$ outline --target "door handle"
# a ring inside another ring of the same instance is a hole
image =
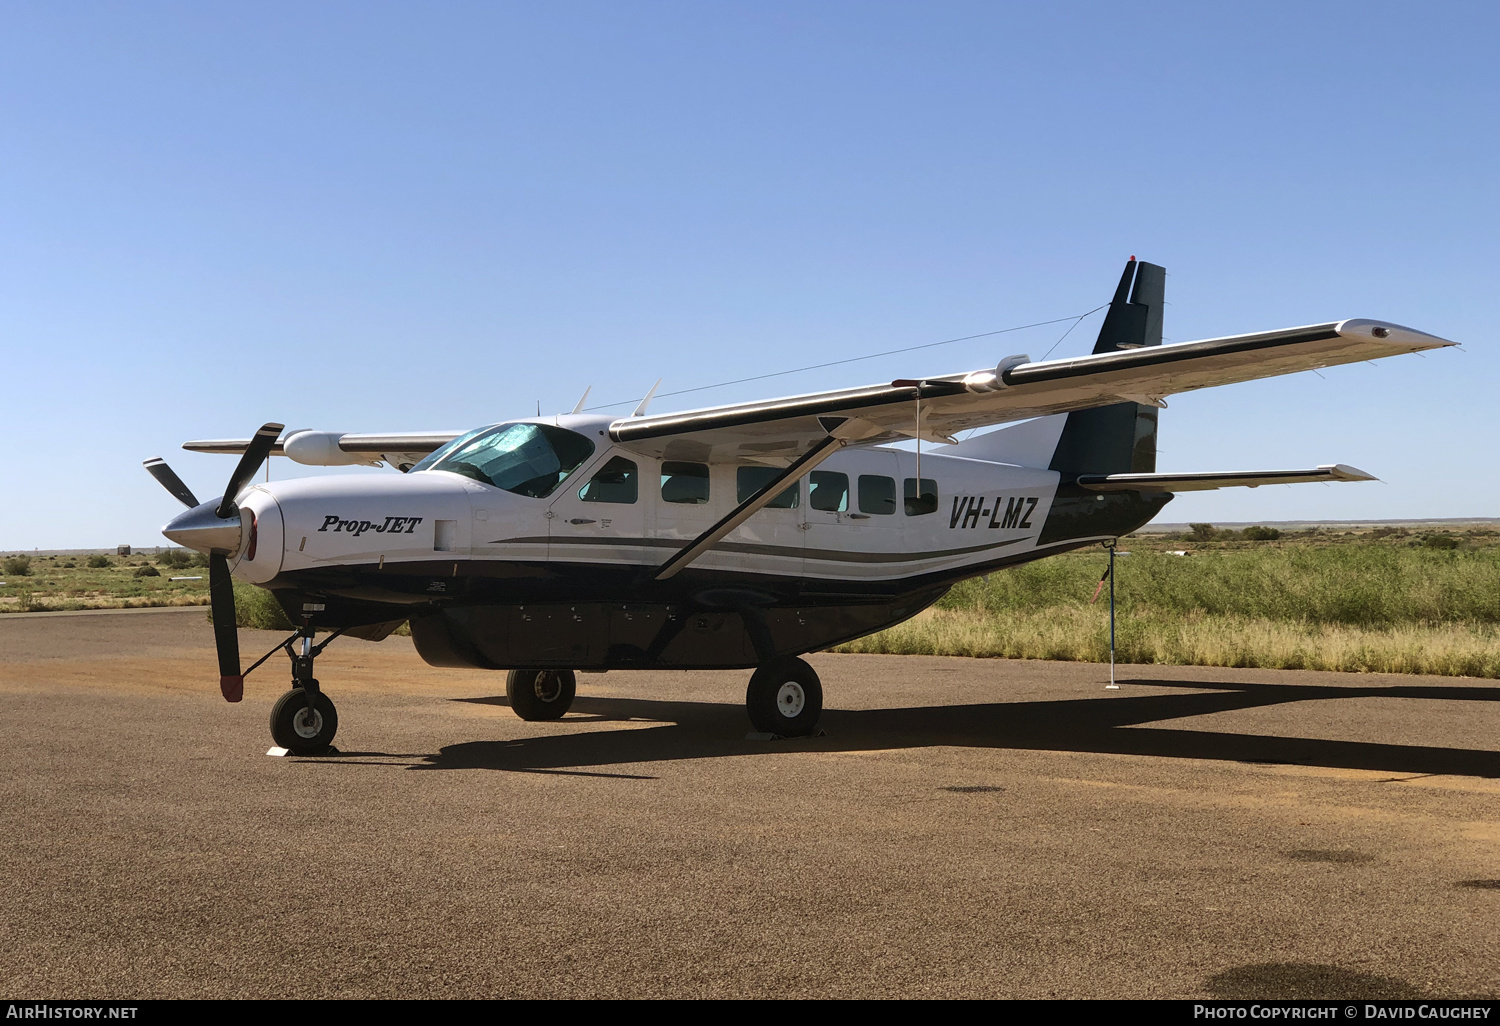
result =
[[[576,525],[583,525],[596,523],[596,521],[592,519],[578,518],[574,518],[567,521],[571,524]]]

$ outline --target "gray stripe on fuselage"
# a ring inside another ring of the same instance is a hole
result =
[[[1035,540],[1030,536],[1002,542],[937,551],[910,553],[855,552],[839,550],[808,550],[800,548],[744,543],[722,543],[708,551],[814,559],[826,562],[881,563],[915,562],[1012,546]],[[518,538],[493,541],[489,545],[553,543],[559,545],[585,545],[627,548],[636,547],[680,549],[691,540],[659,539],[574,538],[570,539]]]

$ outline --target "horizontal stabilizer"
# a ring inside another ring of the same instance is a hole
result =
[[[1218,489],[1228,487],[1257,487],[1263,485],[1342,481],[1346,482],[1379,480],[1373,476],[1346,464],[1320,466],[1311,470],[1256,471],[1229,473],[1188,473],[1184,474],[1136,473],[1079,476],[1076,483],[1086,489],[1099,492],[1132,491],[1180,492]]]

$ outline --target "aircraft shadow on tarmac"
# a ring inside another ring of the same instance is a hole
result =
[[[1376,770],[1404,774],[1500,777],[1500,751],[1143,727],[1139,724],[1296,702],[1380,697],[1500,702],[1500,687],[1444,686],[1362,688],[1141,679],[1124,683],[1174,689],[1178,693],[1053,701],[934,706],[870,710],[825,710],[822,723],[827,736],[771,742],[745,741],[746,720],[739,704],[578,697],[566,722],[626,721],[656,724],[509,740],[467,742],[444,747],[411,769],[472,769],[643,778],[639,773],[589,771],[593,768],[635,766],[672,760],[759,755],[791,751],[850,751],[947,746],[1103,753]],[[505,706],[504,697],[456,700]]]

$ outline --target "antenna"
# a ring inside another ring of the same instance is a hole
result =
[[[577,414],[583,412],[584,406],[589,396],[592,385],[586,387],[585,391],[571,412]]]
[[[659,378],[631,415],[634,416],[643,416],[661,383],[663,379]]]

